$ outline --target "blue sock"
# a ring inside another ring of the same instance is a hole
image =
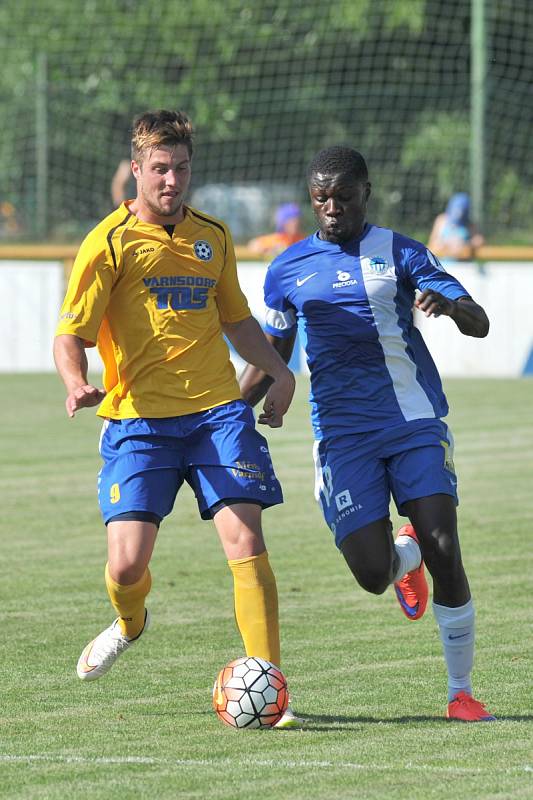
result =
[[[472,694],[471,673],[473,664],[475,635],[475,612],[473,603],[471,599],[465,605],[453,608],[440,605],[433,603],[433,612],[438,624],[448,672],[448,701],[452,700],[458,692],[463,691]]]

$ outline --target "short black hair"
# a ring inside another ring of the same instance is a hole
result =
[[[307,172],[308,183],[312,182],[313,176],[317,174],[334,175],[349,175],[360,181],[368,182],[368,169],[364,158],[359,152],[348,146],[336,145],[321,150],[314,157],[310,163]]]

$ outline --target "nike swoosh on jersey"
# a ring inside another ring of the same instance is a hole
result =
[[[450,640],[454,640],[464,638],[470,635],[468,634],[470,633],[465,633],[463,634],[456,635],[450,634],[448,635],[448,639]]]
[[[297,278],[296,280],[296,284],[299,288],[301,286],[309,280],[319,274],[317,273],[319,272],[315,272],[301,279]]]

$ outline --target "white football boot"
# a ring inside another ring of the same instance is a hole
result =
[[[145,622],[142,630],[135,638],[131,639],[122,634],[118,618],[106,629],[87,645],[82,652],[77,665],[77,675],[81,680],[88,681],[100,678],[111,668],[119,656],[141,637],[150,625],[150,614],[145,608]]]

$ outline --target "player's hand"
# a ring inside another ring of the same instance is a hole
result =
[[[257,420],[258,424],[265,424],[272,428],[277,428],[282,426],[283,422],[283,417],[289,407],[293,397],[295,388],[295,379],[293,373],[287,368],[274,382],[270,387],[265,397],[262,411]]]
[[[451,316],[455,308],[455,302],[447,298],[439,292],[428,290],[424,290],[415,300],[415,306],[428,317],[432,316],[437,317],[442,315]]]
[[[83,385],[70,392],[66,399],[65,404],[68,416],[72,418],[77,410],[86,407],[90,407],[98,405],[105,397],[105,391],[91,385]]]

